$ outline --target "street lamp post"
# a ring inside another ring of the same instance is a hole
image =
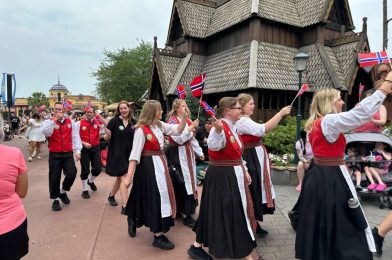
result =
[[[299,81],[298,82],[298,91],[301,89],[302,85],[302,73],[306,70],[307,62],[310,56],[303,52],[299,52],[294,58],[295,68],[299,75],[298,76]],[[296,140],[297,142],[300,138],[300,132],[301,112],[301,97],[299,94],[298,99],[296,127]],[[295,153],[295,162],[297,163],[299,159],[297,153]]]

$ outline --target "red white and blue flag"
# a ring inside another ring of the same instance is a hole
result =
[[[307,84],[303,84],[297,95],[300,96],[305,92],[307,91],[308,87],[308,85]]]
[[[358,60],[360,67],[367,67],[385,63],[389,63],[389,59],[388,55],[386,51],[379,51],[381,52],[363,53],[359,53],[358,56]]]
[[[215,111],[204,101],[200,100],[200,103],[201,105],[208,114],[213,117],[214,115],[215,117]]]
[[[67,110],[71,110],[73,109],[72,102],[70,101],[66,98],[64,98],[63,103],[63,107],[67,109]]]
[[[361,82],[359,85],[359,93],[358,91],[359,99],[361,97],[364,89],[365,85],[364,86]]]
[[[192,93],[192,95],[196,98],[201,96],[202,95],[205,84],[205,82],[206,74],[202,74],[200,75],[195,77],[190,84],[191,89]]]
[[[176,89],[177,94],[180,99],[184,100],[186,97],[187,93],[185,89],[185,86],[183,85],[179,85]]]
[[[169,124],[178,124],[178,121],[176,117],[173,116],[169,118],[168,123]]]
[[[89,109],[93,108],[93,106],[90,100],[89,99],[84,109],[86,111]]]

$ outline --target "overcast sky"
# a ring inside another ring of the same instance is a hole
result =
[[[60,76],[60,82],[64,85],[74,94],[93,94],[96,82],[91,76],[91,72],[97,69],[103,57],[102,53],[103,49],[114,50],[125,47],[135,47],[138,43],[138,39],[152,41],[154,36],[158,36],[158,46],[164,48],[173,0],[167,0],[66,0],[14,0],[10,1],[2,0],[0,4],[0,72],[7,72],[16,74],[17,88],[16,97],[29,97],[33,91],[39,91],[47,94],[50,87],[57,82],[58,72]],[[362,17],[368,16],[368,34],[372,50],[379,50],[382,46],[382,0],[349,0],[354,23],[358,31],[362,28]],[[392,21],[389,27],[389,50],[392,50]],[[389,0],[389,19],[392,15],[392,4]]]

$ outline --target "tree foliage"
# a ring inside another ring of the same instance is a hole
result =
[[[97,71],[92,72],[92,76],[98,81],[96,89],[96,92],[100,99],[109,103],[118,102],[122,100],[137,101],[148,88],[151,74],[152,56],[153,47],[151,43],[142,40],[136,48],[124,48],[114,51],[104,50],[104,58]]]
[[[267,149],[270,153],[282,155],[283,154],[289,154],[294,153],[295,149],[296,137],[296,117],[292,116],[287,116],[285,120],[269,133],[263,138],[263,142]],[[305,120],[301,120],[301,128],[303,128]]]
[[[33,107],[33,108],[37,106],[46,105],[44,106],[49,106],[49,100],[44,93],[40,92],[33,92],[31,96],[29,97],[28,98],[28,103],[29,107]]]

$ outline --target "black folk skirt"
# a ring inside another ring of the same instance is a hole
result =
[[[161,209],[161,201],[160,194],[156,180],[154,163],[152,157],[153,156],[141,156],[140,162],[137,166],[134,174],[133,183],[129,198],[127,202],[126,209],[128,217],[135,221],[137,227],[142,227],[143,225],[150,228],[150,231],[154,233],[164,232],[164,233],[169,231],[171,226],[174,226],[174,221],[172,217],[168,217],[162,218]]]
[[[245,149],[243,155],[243,160],[247,162],[246,166],[251,177],[252,181],[249,187],[253,202],[256,220],[261,221],[263,220],[263,215],[270,214],[274,214],[275,206],[267,207],[267,203],[263,203],[263,191],[264,187],[262,184],[263,179],[263,174],[270,174],[263,169],[271,167],[267,163],[268,155],[263,147],[259,146],[257,149],[261,149],[264,156],[264,158],[259,158],[256,152],[256,147],[250,148]],[[271,193],[273,188],[272,183],[271,184]],[[273,205],[275,205],[275,201],[273,201]],[[271,176],[268,177],[271,179]],[[263,164],[260,163],[263,162]]]
[[[177,213],[181,213],[186,215],[190,215],[195,213],[196,207],[198,206],[198,202],[195,198],[193,194],[189,195],[188,194],[186,189],[185,184],[179,184],[173,181],[173,185],[175,193],[177,209]],[[172,165],[183,175],[181,168],[181,164],[179,156],[179,151],[178,146],[169,146],[166,152],[167,160],[169,166]]]
[[[239,185],[233,166],[218,166],[210,165],[207,170],[203,188],[198,219],[194,230],[196,233],[196,242],[200,243],[209,248],[209,253],[218,258],[242,258],[248,256],[256,246],[256,244],[251,235],[247,223],[247,217],[242,203]]]
[[[355,225],[348,206],[348,201],[352,195],[347,182],[339,166],[325,166],[315,165],[308,173],[302,186],[301,195],[299,202],[298,213],[298,225],[296,231],[296,242],[295,246],[296,254],[296,258],[306,260],[324,260],[335,259],[333,260],[373,259],[368,246],[365,230],[359,230]]]

